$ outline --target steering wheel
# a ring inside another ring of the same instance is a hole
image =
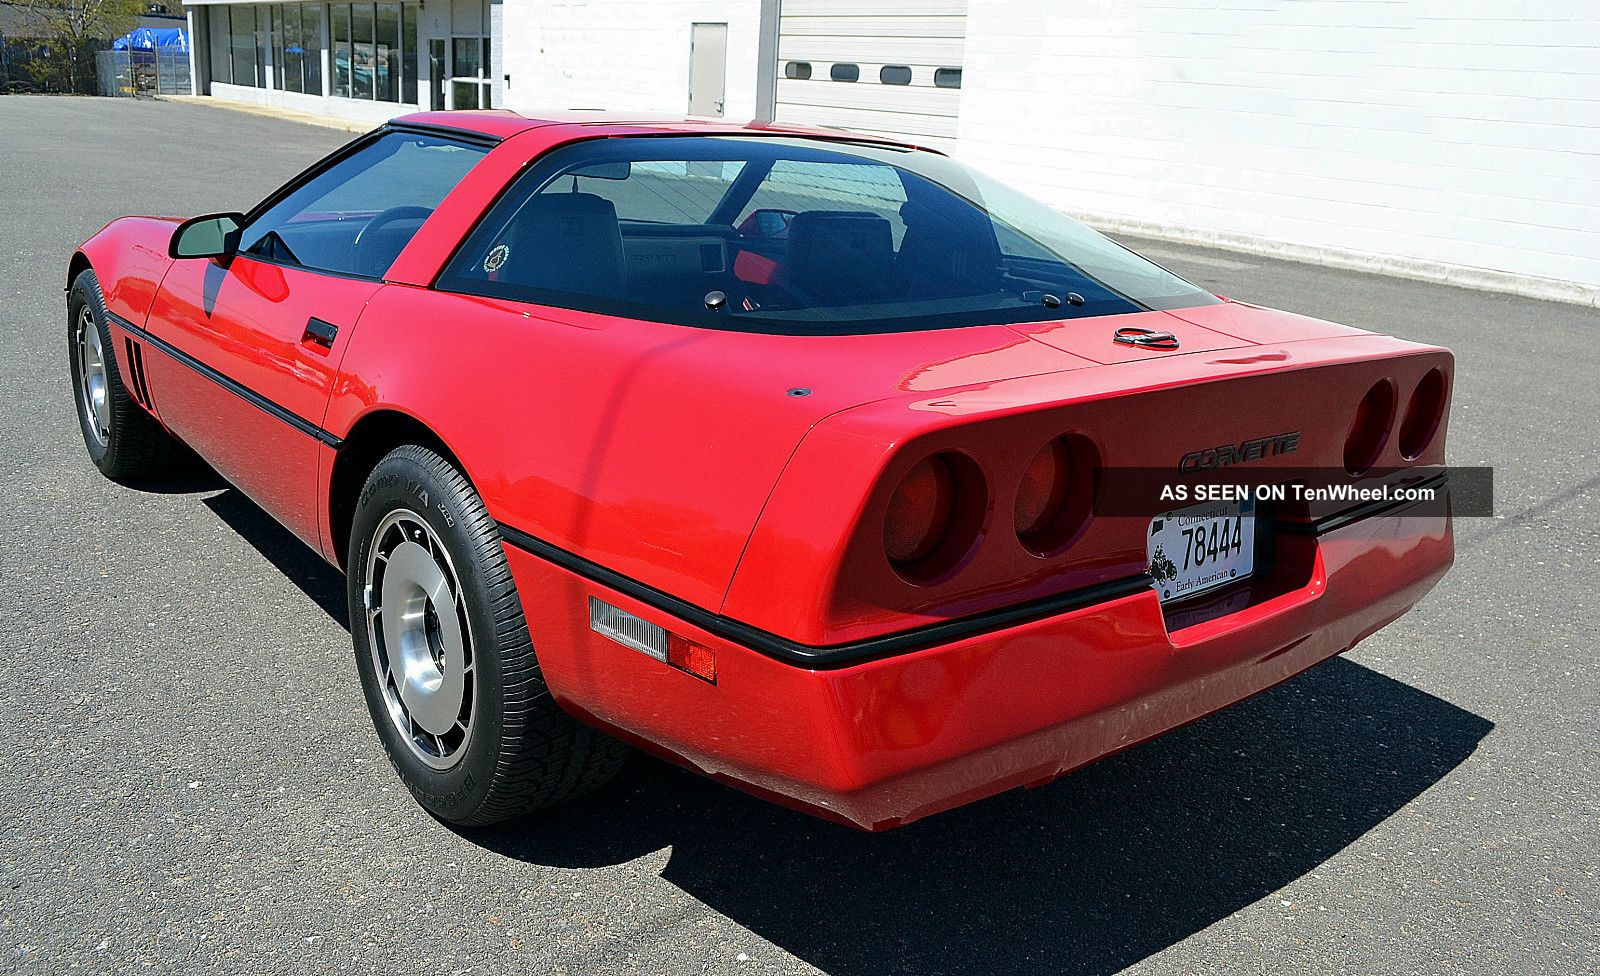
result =
[[[370,244],[374,241],[379,230],[389,224],[404,220],[424,220],[433,213],[432,209],[420,206],[396,206],[378,212],[365,223],[357,234],[352,245],[356,262],[370,269],[377,261],[366,257],[362,252],[363,245]],[[399,256],[397,252],[393,254],[377,255],[376,258],[385,259],[383,266],[371,272],[379,275]]]

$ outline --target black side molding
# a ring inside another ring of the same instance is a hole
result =
[[[341,439],[236,381],[207,364],[120,316],[107,312],[108,318],[120,328],[164,353],[171,358],[227,390],[246,402],[303,433],[335,449],[339,448],[342,443]]]
[[[499,528],[507,543],[591,581],[614,590],[726,640],[750,648],[782,662],[813,670],[845,667],[896,654],[911,652],[1019,625],[1149,590],[1154,583],[1147,572],[1016,605],[855,642],[823,646],[802,644],[712,612],[606,568],[587,559],[502,523]]]
[[[901,653],[906,653],[989,633],[1151,590],[1155,582],[1146,572],[1007,607],[859,641],[833,645],[806,645],[712,612],[612,570],[502,522],[500,532],[507,543],[599,585],[621,592],[644,604],[715,635],[789,664],[813,670],[840,668]],[[1322,534],[1386,511],[1418,503],[1408,501],[1374,503],[1310,523],[1274,522],[1274,529],[1295,533]],[[1442,474],[1419,485],[1443,488],[1448,478]]]

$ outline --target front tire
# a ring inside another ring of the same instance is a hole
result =
[[[350,620],[359,674],[372,720],[392,765],[419,802],[440,819],[466,827],[494,823],[551,806],[600,787],[616,776],[628,752],[625,745],[574,720],[559,708],[544,683],[496,525],[466,478],[439,454],[419,446],[404,446],[383,457],[367,479],[353,516],[347,567]]]
[[[89,457],[106,477],[121,482],[144,480],[171,471],[182,452],[177,442],[129,394],[123,384],[100,286],[93,270],[85,270],[75,278],[68,296],[68,348],[77,418]]]

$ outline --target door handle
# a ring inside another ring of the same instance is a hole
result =
[[[301,342],[315,344],[330,349],[337,334],[338,326],[315,317],[309,319]]]

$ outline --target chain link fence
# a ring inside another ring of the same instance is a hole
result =
[[[96,53],[99,95],[111,97],[136,97],[163,94],[191,94],[189,54],[185,51],[158,50],[154,51],[107,50]]]

